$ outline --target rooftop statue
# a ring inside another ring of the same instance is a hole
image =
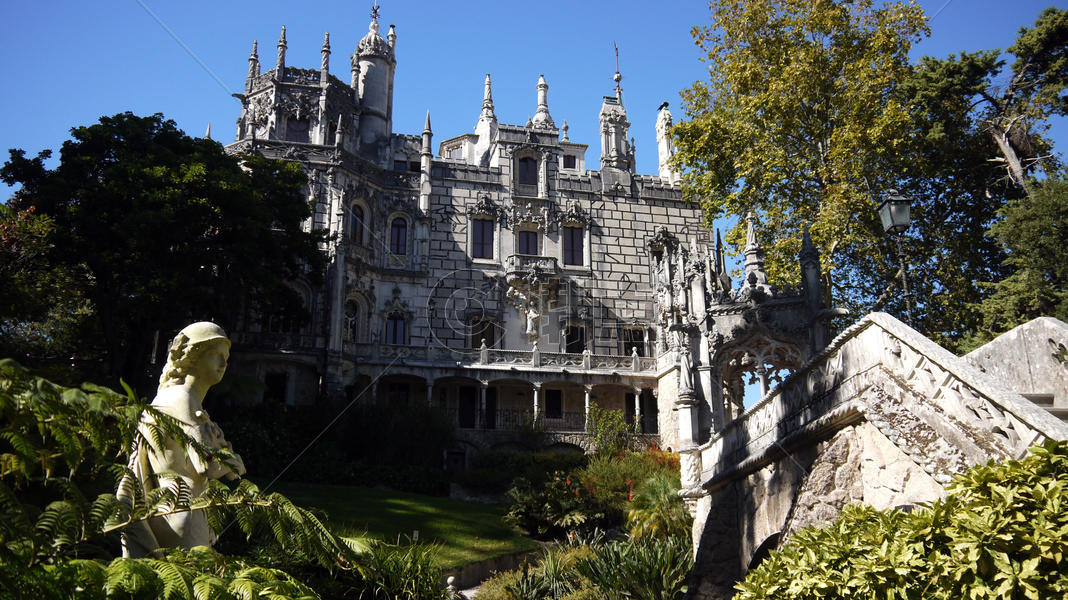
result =
[[[226,370],[231,344],[222,328],[211,322],[198,322],[185,327],[172,341],[152,407],[180,422],[183,430],[190,438],[210,448],[232,450],[219,428],[203,408],[203,400],[209,388],[221,381]],[[242,460],[235,453],[229,465],[199,454],[191,447],[172,437],[163,439],[163,447],[156,447],[149,431],[153,416],[145,413],[142,418],[130,464],[133,474],[147,492],[155,487],[187,488],[189,498],[196,498],[205,492],[211,479],[234,479],[246,472]],[[127,527],[122,534],[123,557],[144,557],[159,548],[211,545],[216,539],[202,510],[182,510],[159,516]],[[132,482],[125,479],[119,485],[118,497],[132,503],[134,496]]]

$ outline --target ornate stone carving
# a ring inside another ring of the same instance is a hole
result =
[[[312,115],[317,113],[318,107],[318,93],[313,91],[294,89],[287,89],[281,95],[278,105],[281,112],[286,115],[298,119],[303,119],[308,118]]]
[[[553,216],[553,220],[559,227],[570,223],[578,223],[585,227],[592,225],[593,221],[591,217],[577,200],[568,200],[563,210],[556,212]]]
[[[494,220],[499,221],[503,224],[507,224],[507,216],[505,211],[498,207],[488,194],[483,193],[478,195],[475,203],[468,206],[466,211],[469,216],[482,215],[489,216]]]

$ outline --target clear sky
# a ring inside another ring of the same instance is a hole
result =
[[[0,150],[19,146],[32,154],[44,148],[58,148],[72,126],[94,123],[101,115],[129,110],[143,115],[160,111],[192,135],[203,135],[210,122],[214,139],[232,142],[240,104],[229,93],[242,91],[252,40],[259,40],[262,69],[273,68],[280,26],[287,25],[287,65],[317,69],[324,31],[331,33],[331,71],[344,81],[348,81],[348,56],[367,30],[371,2],[200,1],[124,0],[25,2],[6,0],[0,6],[0,42],[3,46],[5,93],[0,96]],[[535,112],[537,75],[544,73],[549,84],[549,110],[558,125],[568,121],[571,141],[590,145],[586,163],[595,169],[599,159],[598,114],[602,95],[613,93],[614,42],[619,45],[624,94],[641,173],[656,173],[655,116],[660,102],[669,101],[676,119],[682,116],[678,92],[705,74],[689,29],[708,23],[709,11],[705,2],[617,0],[611,2],[545,0],[538,2],[380,0],[383,33],[392,22],[398,34],[394,106],[394,131],[418,135],[427,109],[432,113],[435,152],[441,140],[471,131],[480,111],[483,77],[492,73],[497,116],[504,123],[522,124]],[[924,0],[931,21],[932,37],[918,45],[914,54],[944,55],[962,50],[1009,46],[1021,26],[1029,25],[1046,5],[1066,3],[1046,0]],[[143,7],[147,6],[222,81],[221,86]],[[1063,153],[1068,129],[1059,123],[1053,133]]]

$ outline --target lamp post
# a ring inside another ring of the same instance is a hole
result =
[[[902,234],[910,227],[910,200],[893,189],[889,189],[887,195],[877,209],[883,228],[885,233],[893,235],[897,250],[902,280],[902,284],[906,306],[906,318],[909,326],[913,327],[910,292],[907,277],[907,267],[902,242]]]

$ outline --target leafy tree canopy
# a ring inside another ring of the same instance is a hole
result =
[[[69,293],[82,295],[91,308],[91,319],[74,352],[84,357],[106,358],[108,375],[139,383],[147,381],[146,362],[156,338],[164,340],[183,325],[196,320],[211,320],[232,328],[240,307],[252,314],[303,314],[299,297],[287,283],[300,278],[316,279],[325,261],[317,246],[324,234],[302,227],[311,212],[304,190],[306,177],[298,165],[251,156],[232,158],[216,141],[191,138],[159,114],[142,118],[128,112],[100,119],[98,124],[72,129],[72,139],[63,144],[57,168],[45,168],[50,150],[28,159],[23,150],[11,150],[9,161],[0,170],[0,178],[9,185],[21,185],[7,204],[16,216],[31,212],[46,219],[51,231],[37,237],[48,264],[70,274]]]
[[[743,216],[751,210],[760,216],[769,277],[780,283],[794,280],[803,223],[810,222],[813,240],[823,252],[825,269],[839,265],[838,255],[847,247],[872,245],[871,193],[886,188],[887,165],[905,143],[912,121],[906,104],[895,90],[909,73],[908,53],[912,43],[927,31],[921,8],[900,2],[875,7],[873,1],[713,0],[711,25],[692,30],[697,43],[705,52],[711,78],[682,92],[687,117],[674,128],[685,195],[701,201],[710,220],[726,215]],[[744,244],[744,223],[731,230],[726,237],[737,249]]]

